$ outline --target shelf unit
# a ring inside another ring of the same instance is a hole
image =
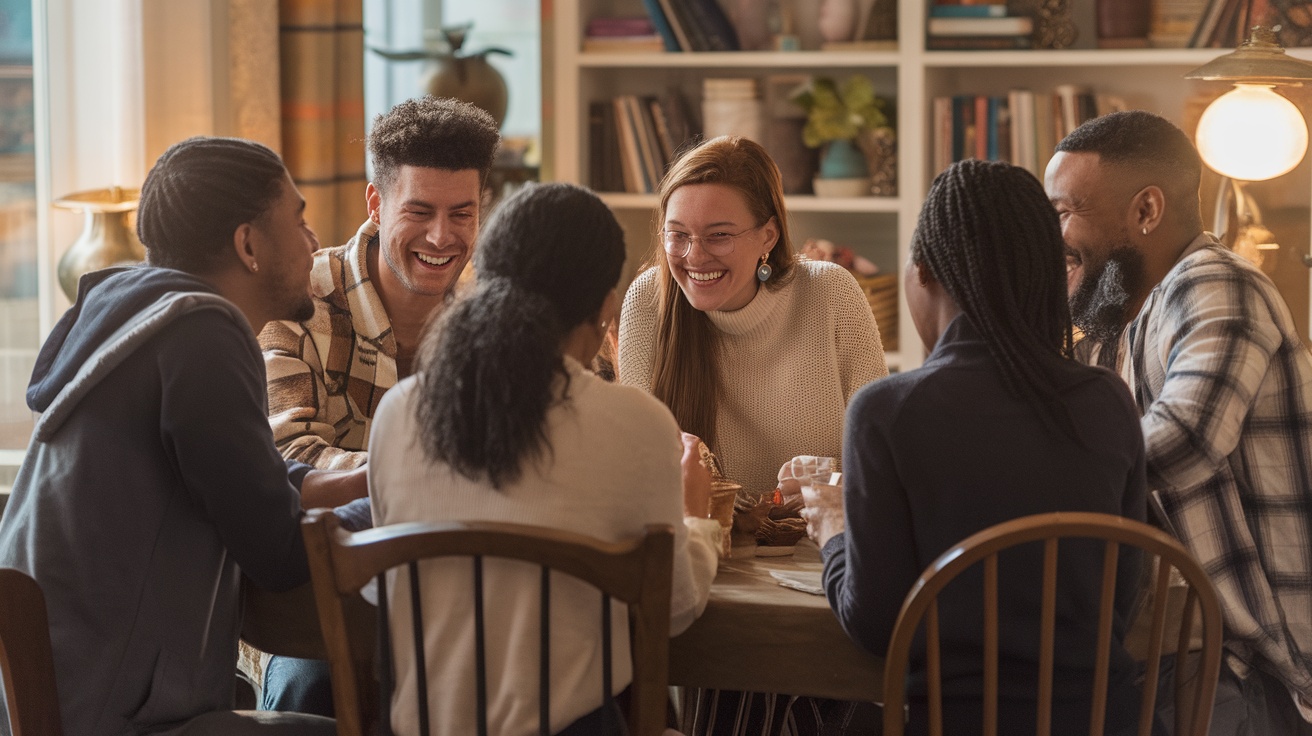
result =
[[[700,101],[700,79],[710,76],[764,76],[789,73],[822,74],[839,78],[858,72],[870,76],[879,94],[897,101],[898,196],[831,199],[792,195],[788,201],[795,245],[812,234],[850,245],[888,272],[902,274],[921,203],[932,179],[932,102],[935,96],[958,94],[1003,94],[1020,87],[1045,93],[1061,83],[1083,84],[1122,97],[1133,107],[1150,109],[1183,125],[1188,98],[1204,91],[1222,92],[1225,86],[1183,80],[1183,74],[1225,52],[1217,49],[934,51],[924,49],[925,21],[931,0],[902,0],[899,4],[899,49],[895,51],[840,51],[602,54],[580,52],[583,29],[590,17],[644,14],[640,0],[557,0],[544,4],[544,178],[587,184],[588,158],[587,103],[626,93],[651,94],[677,84],[693,106]],[[650,254],[655,195],[602,194],[626,229],[630,252],[626,280]],[[890,367],[906,369],[919,365],[925,358],[909,316],[903,308],[899,315],[900,350],[888,353]],[[1292,52],[1307,59],[1311,49]],[[1093,34],[1094,28],[1080,28],[1080,34]],[[1307,207],[1305,195],[1297,205]]]

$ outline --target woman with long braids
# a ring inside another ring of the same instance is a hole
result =
[[[852,275],[835,264],[795,259],[779,170],[766,151],[750,139],[728,136],[707,140],[678,158],[661,183],[658,246],[648,269],[637,277],[625,296],[619,335],[619,381],[650,391],[670,408],[684,431],[702,438],[717,456],[726,475],[754,493],[773,491],[781,465],[799,454],[841,458],[843,414],[849,399],[862,385],[887,374],[882,345],[869,305]],[[786,695],[692,691],[686,708],[683,727],[692,734],[815,734],[828,704]]]
[[[1111,372],[1071,360],[1072,330],[1068,306],[1063,242],[1057,215],[1038,181],[1025,170],[1003,163],[968,160],[952,165],[935,179],[921,212],[905,276],[907,305],[929,356],[922,367],[867,386],[853,399],[847,417],[843,494],[805,490],[805,516],[822,551],[827,598],[847,633],[862,647],[883,656],[904,597],[920,573],[944,551],[975,532],[1013,518],[1053,511],[1093,511],[1143,519],[1145,512],[1145,451],[1136,408],[1124,384]],[[1101,546],[1070,544],[1059,555],[1053,733],[1087,732],[1103,557]],[[1004,555],[999,585],[1000,659],[999,734],[1026,734],[1035,732],[1040,600],[1041,548],[1033,545]],[[979,734],[982,721],[982,668],[981,587],[968,580],[940,594],[945,733]],[[1119,569],[1107,713],[1109,735],[1135,728],[1138,709],[1135,663],[1122,645],[1135,592],[1136,565],[1124,563]],[[911,733],[924,732],[923,658],[912,661]]]
[[[643,391],[606,382],[585,370],[597,352],[618,307],[617,285],[625,255],[622,231],[607,207],[589,191],[566,184],[530,185],[503,202],[482,233],[474,259],[478,280],[472,292],[447,308],[425,338],[417,375],[398,384],[383,400],[372,427],[369,484],[376,524],[416,521],[501,521],[552,527],[614,541],[635,537],[650,523],[670,523],[675,529],[671,634],[681,632],[704,607],[716,566],[717,522],[707,518],[709,475],[699,467],[695,444],[687,452],[671,412]],[[496,605],[486,608],[489,733],[510,736],[538,734],[539,569],[518,563],[491,559],[484,565],[484,588],[495,593]],[[451,593],[472,589],[468,561],[433,561],[422,566],[430,707],[435,734],[475,733],[472,598]],[[554,576],[551,588],[551,731],[558,734],[611,734],[616,725],[601,699],[602,663],[596,589],[566,576]],[[398,688],[392,705],[392,728],[400,735],[416,733],[415,662],[410,644],[394,646]],[[613,608],[614,684],[618,693],[631,680],[626,611],[619,604]],[[395,631],[408,628],[409,586],[390,589]],[[700,481],[682,488],[683,473]]]

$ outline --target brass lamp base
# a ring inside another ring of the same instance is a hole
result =
[[[83,274],[112,266],[139,263],[145,260],[145,250],[132,228],[128,227],[128,215],[138,207],[139,190],[116,187],[78,192],[53,201],[54,206],[85,212],[84,227],[80,235],[60,259],[57,268],[57,276],[61,289],[70,301],[76,300],[78,281]]]

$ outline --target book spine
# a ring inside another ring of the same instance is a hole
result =
[[[678,39],[658,0],[643,0],[646,10],[663,41],[666,50],[673,52],[681,51]]]
[[[685,4],[688,9],[691,22],[701,32],[705,34],[706,44],[705,51],[738,51],[739,45],[735,30],[715,0],[676,0]]]
[[[930,10],[930,16],[937,18],[959,18],[963,17],[972,18],[984,17],[988,18],[1007,17],[1007,6],[1003,4],[991,4],[989,5],[935,5]]]
[[[989,160],[989,134],[991,127],[991,122],[989,112],[989,102],[988,97],[981,95],[976,95],[974,102],[975,139],[974,158],[981,160]]]
[[[659,5],[676,40],[679,50],[686,51],[696,51],[697,49],[693,46],[684,21],[676,11],[675,4],[676,0],[658,0]]]
[[[644,193],[644,188],[640,155],[638,152],[634,126],[623,96],[614,98],[615,120],[620,150],[620,158],[624,182],[624,191],[631,193]]]

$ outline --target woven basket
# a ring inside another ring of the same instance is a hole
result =
[[[898,308],[898,280],[895,274],[880,274],[873,276],[862,276],[854,273],[854,277],[866,296],[872,312],[879,329],[883,347],[886,352],[895,352],[899,350]]]

